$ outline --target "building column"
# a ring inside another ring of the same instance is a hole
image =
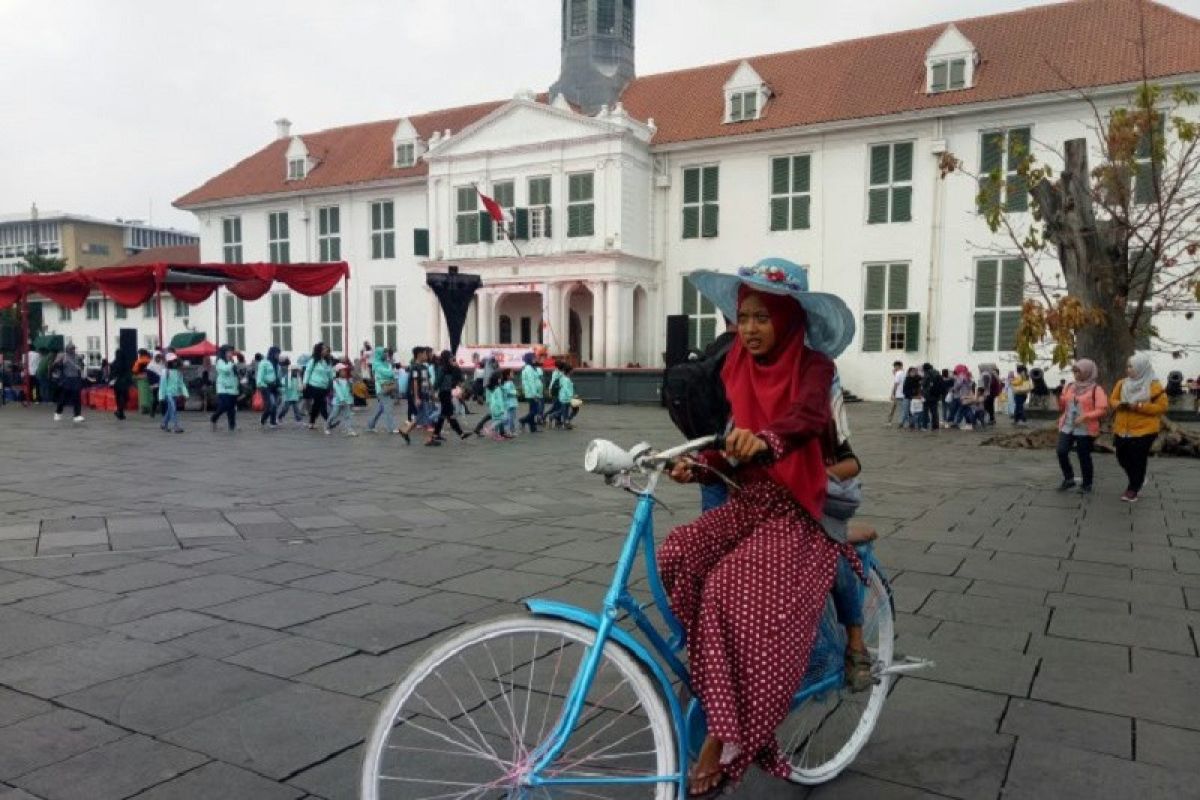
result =
[[[492,343],[489,332],[488,321],[488,294],[482,290],[477,291],[474,298],[475,306],[475,344],[488,344]]]
[[[587,285],[592,295],[592,314],[591,365],[598,368],[607,366],[606,353],[607,320],[606,315],[606,283],[602,281],[592,281]]]
[[[547,282],[546,289],[545,307],[547,316],[545,322],[549,325],[547,335],[543,337],[543,342],[552,354],[564,353],[567,345],[567,338],[566,333],[563,329],[563,321],[564,289],[563,284]]]
[[[623,367],[627,360],[624,356],[625,350],[622,346],[622,335],[621,326],[623,321],[621,317],[622,293],[623,287],[618,281],[608,281],[605,286],[606,300],[605,304],[606,308],[605,341],[604,349],[608,366],[615,367]]]
[[[428,299],[429,317],[427,327],[427,346],[432,347],[437,351],[440,351],[440,347],[441,331],[443,326],[441,308],[437,298],[433,291],[427,288],[426,291]]]

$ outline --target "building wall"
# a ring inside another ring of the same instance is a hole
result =
[[[64,257],[67,262],[66,268],[70,270],[92,268],[112,265],[120,262],[126,257],[125,244],[125,231],[124,227],[71,221],[61,224]]]

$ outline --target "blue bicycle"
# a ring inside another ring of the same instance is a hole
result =
[[[535,599],[525,602],[530,614],[498,619],[460,630],[421,658],[390,694],[376,720],[365,750],[361,787],[363,800],[442,800],[572,798],[686,798],[688,761],[695,756],[707,733],[703,711],[690,693],[682,627],[671,613],[656,570],[652,516],[658,479],[676,458],[713,446],[714,437],[705,437],[659,453],[643,443],[627,451],[601,439],[589,444],[584,468],[639,496],[632,521],[602,607],[597,613],[564,603]],[[929,665],[915,658],[893,662],[893,615],[889,586],[867,543],[857,547],[869,580],[861,588],[865,640],[872,657],[873,687],[854,693],[845,684],[843,665],[847,634],[828,601],[802,684],[777,737],[792,766],[791,781],[813,785],[833,779],[857,756],[876,724],[894,676]],[[643,556],[653,604],[639,603],[628,587],[639,551]],[[652,605],[662,620],[656,627],[646,611]]]

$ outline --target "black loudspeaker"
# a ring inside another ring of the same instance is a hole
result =
[[[687,315],[668,315],[666,319],[667,324],[666,331],[666,351],[665,355],[666,365],[669,367],[687,360],[688,348],[688,325],[689,319]]]
[[[121,328],[119,332],[119,349],[124,351],[128,363],[132,363],[136,358],[138,348],[137,343],[138,330],[130,328]]]

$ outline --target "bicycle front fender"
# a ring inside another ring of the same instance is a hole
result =
[[[675,729],[680,780],[679,785],[680,797],[686,796],[687,787],[685,777],[688,771],[688,763],[686,726],[679,700],[665,671],[647,649],[626,631],[616,626],[611,626],[609,636],[641,663],[657,681],[670,710]],[[562,602],[540,599],[530,599],[523,601],[526,608],[533,615],[560,619],[595,630],[599,628],[600,618],[598,614]]]

